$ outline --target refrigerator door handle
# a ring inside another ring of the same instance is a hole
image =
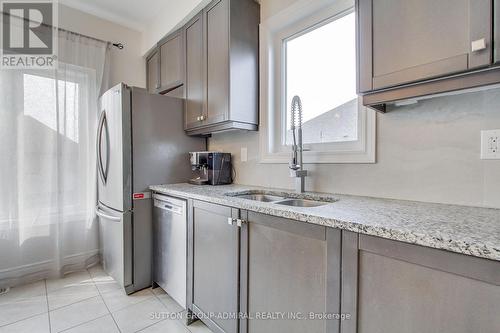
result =
[[[104,120],[103,122],[105,130],[106,136],[106,143],[107,147],[106,152],[106,165],[104,169],[104,177],[107,182],[107,180],[109,171],[110,157],[111,152],[109,131],[107,117],[106,111],[104,111]]]
[[[118,222],[121,221],[121,218],[119,217],[112,216],[105,213],[97,206],[96,207],[96,215],[98,216],[109,220]]]
[[[106,157],[106,168],[104,168],[102,161],[102,152],[101,148],[102,144],[103,129],[106,129],[106,136],[107,144],[109,144],[108,135],[107,121],[106,116],[106,112],[103,110],[100,117],[97,134],[97,148],[98,168],[99,174],[103,183],[106,184],[107,180],[107,175],[109,167],[109,156]],[[108,147],[106,154],[109,155],[109,149]]]

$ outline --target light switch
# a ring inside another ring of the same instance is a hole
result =
[[[481,131],[481,159],[500,159],[500,141],[499,143],[500,135],[500,130],[487,130],[485,131]]]
[[[247,162],[248,158],[247,148],[246,147],[242,147],[241,150],[241,155],[240,153],[241,158],[241,162]]]

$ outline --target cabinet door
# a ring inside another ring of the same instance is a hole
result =
[[[168,38],[160,47],[160,74],[161,90],[166,90],[175,88],[183,84],[183,73],[184,69],[183,62],[183,37],[181,32],[178,32]]]
[[[342,242],[342,312],[357,313],[357,320],[343,321],[342,332],[375,333],[397,333],[432,332],[451,333],[482,332],[500,332],[500,316],[498,316],[498,304],[500,304],[500,263],[488,260],[418,246],[375,237],[344,232]]]
[[[214,2],[206,9],[205,16],[206,21],[207,51],[207,123],[211,124],[225,120],[229,114],[229,0],[219,0]]]
[[[202,124],[200,118],[204,113],[204,102],[205,94],[204,90],[205,70],[206,70],[203,59],[205,58],[204,53],[203,30],[203,20],[202,15],[198,15],[191,22],[187,24],[185,29],[186,51],[186,67],[185,90],[185,129],[195,128]]]
[[[155,93],[159,87],[160,86],[159,77],[159,55],[158,51],[155,51],[148,59],[146,63],[147,71],[147,88],[150,93]]]
[[[493,5],[494,12],[493,17],[493,35],[494,39],[493,43],[494,47],[493,62],[497,64],[500,62],[500,0],[494,0]]]
[[[491,0],[404,0],[360,0],[360,10],[372,10],[371,24],[372,30],[372,67],[373,80],[372,84],[374,90],[416,81],[452,74],[470,69],[489,65],[491,57]],[[361,22],[361,34],[370,32],[362,28],[367,26],[367,22]],[[360,35],[360,40],[366,43],[366,36]],[[360,13],[360,18],[366,19],[366,13]],[[361,60],[366,55],[360,54]]]
[[[228,207],[195,201],[193,205],[193,291],[192,311],[206,323],[213,332],[237,333],[238,329],[238,319],[224,319],[217,316],[227,314],[236,314],[238,310],[239,249],[239,227],[228,224],[228,218],[237,217],[238,211]],[[203,314],[207,314],[212,313],[218,315],[210,318],[204,317]]]
[[[339,332],[339,320],[328,320],[308,317],[310,313],[319,314],[338,314],[340,307],[340,234],[339,230],[289,220],[256,213],[248,212],[248,222],[244,224],[242,229],[241,292],[241,312],[250,314],[263,313],[283,313],[286,317],[274,320],[254,318],[242,321],[241,332],[256,333],[264,332],[289,333],[297,332],[320,333],[327,333]],[[300,314],[306,316],[293,318],[294,314]]]

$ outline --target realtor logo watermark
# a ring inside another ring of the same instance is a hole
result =
[[[0,1],[2,14],[1,51],[1,56],[0,69],[57,69],[57,5],[56,1],[48,0],[33,0],[29,1],[11,0]]]

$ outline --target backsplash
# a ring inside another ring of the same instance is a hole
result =
[[[500,128],[500,88],[486,91],[475,92],[429,99],[414,105],[399,107],[388,106],[388,114],[377,114],[377,164],[307,164],[305,168],[310,172],[306,180],[306,189],[312,191],[338,193],[464,205],[492,207],[500,208],[500,160],[480,160],[480,130]],[[284,164],[264,164],[259,162],[259,132],[233,131],[214,135],[209,141],[209,149],[232,153],[236,176],[235,183],[293,189],[293,180],[288,175],[288,166]],[[248,147],[248,162],[240,162],[240,147]]]

